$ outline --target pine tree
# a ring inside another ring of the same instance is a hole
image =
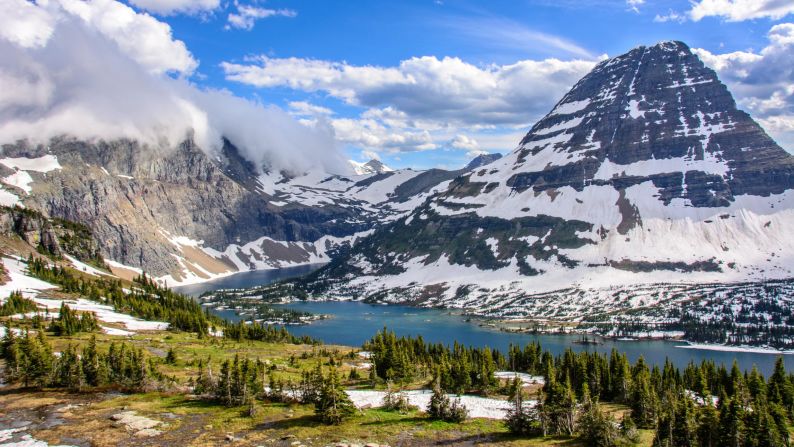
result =
[[[54,385],[61,387],[65,387],[74,390],[80,389],[83,384],[83,372],[80,360],[77,354],[76,348],[70,344],[61,354],[56,363]]]
[[[347,394],[342,387],[336,369],[332,366],[329,371],[328,376],[324,379],[320,394],[315,405],[315,412],[323,423],[336,425],[347,419],[355,414],[355,407]]]
[[[0,345],[0,357],[5,360],[5,380],[8,382],[12,382],[17,380],[21,374],[20,370],[22,359],[18,340],[12,327],[9,320],[5,325],[5,334]]]
[[[794,418],[794,386],[785,371],[785,367],[782,357],[778,357],[776,361],[773,373],[770,377],[767,388],[768,399],[770,403],[776,403],[782,405],[789,414],[789,418]]]
[[[707,404],[698,411],[698,418],[697,439],[700,447],[719,447],[719,411],[709,404]]]
[[[226,406],[233,406],[233,401],[231,366],[230,361],[226,360],[222,364],[218,380],[218,384],[216,390],[216,398]]]
[[[742,447],[744,442],[744,432],[745,428],[743,419],[744,417],[744,412],[738,399],[725,397],[726,401],[720,403],[719,430],[719,445],[726,447]]]
[[[566,374],[566,379],[564,384],[552,379],[552,382],[547,382],[545,386],[546,392],[545,398],[539,408],[544,435],[550,434],[571,436],[575,433],[576,400],[570,380]]]
[[[650,374],[643,358],[641,356],[635,365],[633,375],[633,389],[631,394],[630,403],[632,411],[632,418],[640,428],[651,428],[655,427],[659,406],[657,394],[652,387]]]
[[[615,421],[612,417],[604,413],[600,408],[597,401],[592,399],[589,392],[589,387],[585,385],[583,392],[582,414],[579,419],[578,424],[578,429],[582,439],[586,445],[594,447],[612,447],[616,445],[619,435]]]
[[[83,373],[85,380],[85,384],[89,386],[98,386],[105,382],[106,378],[102,376],[104,368],[101,368],[100,363],[100,357],[97,349],[96,340],[96,336],[92,335],[88,344],[84,347],[81,360]]]
[[[675,408],[673,429],[672,434],[672,441],[674,446],[687,447],[697,445],[697,426],[696,411],[692,400],[685,396],[681,396],[677,401]]]
[[[504,420],[507,427],[510,432],[517,435],[528,436],[535,436],[541,433],[539,417],[536,409],[529,405],[525,404],[525,398],[520,379],[516,377],[511,382],[509,394],[510,392],[512,407],[508,411]]]
[[[432,393],[427,409],[427,414],[433,419],[441,419],[443,420],[448,412],[450,405],[449,397],[442,391],[439,378],[434,383]]]
[[[173,348],[169,348],[169,349],[165,358],[165,363],[171,365],[176,365],[178,360],[176,353]]]
[[[398,387],[395,391],[394,385],[390,380],[387,384],[387,388],[382,403],[381,408],[390,411],[397,411],[403,413],[409,411],[412,407],[409,402],[407,396]]]

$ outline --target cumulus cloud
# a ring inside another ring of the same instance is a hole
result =
[[[170,26],[146,14],[139,14],[131,8],[115,0],[57,0],[50,2],[44,2],[37,9],[41,13],[46,10],[52,16],[65,20],[71,20],[76,17],[83,21],[91,30],[114,42],[125,54],[153,73],[163,73],[168,72],[186,75],[191,74],[198,64],[183,42],[173,38]]]
[[[702,0],[693,2],[689,15],[694,21],[698,21],[706,17],[721,17],[729,21],[741,21],[761,18],[780,19],[789,14],[794,13],[794,2],[786,0]]]
[[[45,143],[51,138],[65,135],[88,140],[129,138],[141,141],[154,150],[167,150],[190,136],[209,153],[216,153],[226,138],[239,147],[243,155],[257,165],[296,171],[318,167],[345,173],[349,168],[335,146],[332,128],[319,122],[311,127],[303,126],[283,110],[236,97],[224,91],[198,89],[183,78],[173,78],[164,74],[168,70],[185,74],[189,69],[161,63],[176,48],[184,48],[184,44],[172,39],[170,33],[155,33],[142,37],[151,41],[144,47],[157,54],[143,54],[120,41],[134,29],[154,31],[168,26],[145,14],[138,14],[124,5],[108,1],[85,2],[72,0],[34,4],[19,0],[32,6],[29,22],[50,25],[49,38],[30,39],[26,29],[14,35],[0,33],[0,144],[11,143],[24,139],[36,143]],[[167,37],[169,42],[152,43]]]
[[[227,62],[221,63],[227,79],[258,87],[286,87],[307,92],[321,91],[352,105],[381,110],[390,113],[392,119],[401,114],[403,120],[421,120],[441,126],[454,125],[525,125],[544,115],[568,89],[594,66],[594,60],[578,60],[564,61],[553,59],[520,61],[514,64],[479,67],[454,57],[437,58],[433,56],[417,57],[405,60],[393,67],[359,66],[338,62],[297,58],[274,58],[260,56],[241,64]]]
[[[431,133],[427,130],[405,129],[393,128],[376,119],[368,118],[339,118],[331,120],[331,124],[334,130],[336,138],[341,142],[374,150],[385,150],[389,152],[404,152],[430,150],[438,148]]]
[[[250,5],[241,4],[235,1],[236,12],[228,14],[226,29],[237,28],[235,29],[252,30],[257,20],[278,16],[292,18],[296,17],[297,13],[293,10],[289,9],[273,9]]]
[[[131,4],[141,9],[160,15],[189,14],[189,15],[203,13],[212,11],[220,7],[220,0],[128,0]]]
[[[0,3],[0,37],[4,39],[26,48],[32,48],[44,46],[50,38],[53,31],[54,23],[53,17],[45,11],[26,0],[7,0]]]
[[[791,62],[794,58],[794,23],[783,23],[772,26],[768,34],[769,44],[758,52],[742,51],[720,54],[715,54],[703,49],[694,50],[705,63],[715,69],[734,94],[740,106],[748,110],[771,133],[790,149],[794,149],[794,71]]]
[[[475,151],[479,150],[479,143],[474,139],[466,135],[462,134],[458,134],[450,141],[450,146],[457,149],[462,149],[470,151]]]

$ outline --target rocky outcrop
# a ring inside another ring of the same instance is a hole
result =
[[[7,236],[17,236],[40,252],[59,258],[67,254],[81,261],[101,267],[104,266],[99,247],[88,228],[81,224],[61,219],[48,218],[35,211],[27,209],[2,207],[0,211],[0,234]]]

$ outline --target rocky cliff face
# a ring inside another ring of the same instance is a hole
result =
[[[145,270],[156,276],[163,277],[171,284],[202,280],[231,272],[328,261],[330,252],[353,241],[357,235],[410,209],[411,203],[390,205],[395,189],[403,185],[410,187],[412,179],[423,172],[410,170],[348,177],[319,172],[290,174],[259,169],[240,156],[236,148],[228,143],[216,157],[209,155],[189,141],[174,148],[143,147],[137,141],[87,142],[66,138],[51,141],[48,146],[5,145],[0,163],[0,202],[6,205],[18,204],[45,214],[86,224],[100,241],[102,255],[116,263]],[[429,190],[435,184],[423,184],[413,188],[420,194]]]
[[[220,164],[212,162],[203,152],[189,142],[160,155],[131,141],[92,144],[65,139],[52,142],[49,147],[5,146],[4,156],[35,159],[47,154],[56,156],[62,168],[46,173],[33,183],[31,194],[24,196],[24,204],[52,216],[82,222],[91,227],[102,244],[103,253],[106,257],[131,266],[144,267],[155,274],[163,275],[179,269],[179,260],[172,256],[175,247],[174,238],[180,236],[203,241],[208,247],[223,247],[239,241],[249,241],[265,236],[287,241],[314,240],[325,234],[348,235],[357,228],[342,228],[329,222],[335,219],[344,220],[351,212],[333,207],[300,212],[276,212],[268,204],[268,197],[255,191],[225,173]],[[222,257],[218,263],[231,265]]]
[[[299,284],[311,293],[334,297],[472,308],[492,314],[580,316],[596,307],[602,312],[638,305],[634,296],[619,293],[642,284],[674,283],[687,284],[794,277],[794,158],[777,145],[747,114],[739,110],[724,84],[681,42],[666,42],[650,47],[641,47],[599,64],[567,93],[549,114],[535,124],[511,155],[463,174],[413,212],[362,241],[347,256]]]
[[[17,237],[40,252],[58,258],[63,258],[68,255],[73,257],[79,261],[103,268],[106,267],[101,256],[99,246],[94,239],[89,228],[79,223],[58,219],[47,218],[40,213],[28,209],[0,207],[0,235],[11,237]]]

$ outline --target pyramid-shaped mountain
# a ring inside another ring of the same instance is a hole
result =
[[[308,292],[330,297],[468,308],[485,314],[576,317],[594,312],[655,304],[690,286],[794,278],[794,158],[773,141],[749,115],[739,109],[724,83],[682,42],[664,42],[654,46],[636,48],[623,55],[601,62],[572,88],[546,116],[535,124],[512,153],[486,166],[464,173],[410,214],[361,241],[349,254],[300,284]],[[646,290],[644,294],[620,292]]]

